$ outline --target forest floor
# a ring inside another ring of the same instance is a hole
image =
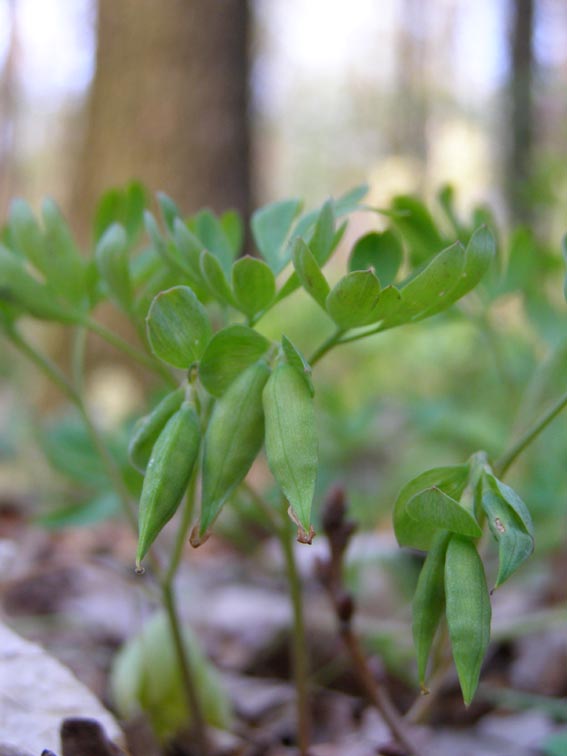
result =
[[[151,589],[151,576],[137,577],[131,566],[136,544],[126,528],[115,522],[54,533],[41,529],[6,501],[0,509],[0,595],[2,622],[25,639],[38,643],[65,666],[112,711],[108,674],[117,650],[134,635],[157,607]],[[184,619],[192,625],[206,652],[216,665],[234,710],[233,734],[211,733],[214,756],[293,756],[297,753],[293,675],[290,657],[291,610],[277,542],[264,535],[255,550],[247,554],[217,536],[195,552],[188,548],[175,586]],[[475,701],[468,710],[463,706],[454,672],[450,672],[422,723],[411,730],[423,756],[560,756],[567,753],[567,632],[566,590],[567,558],[565,554],[494,596],[492,644]],[[323,535],[311,547],[297,546],[297,557],[304,586],[312,724],[310,756],[371,756],[375,754],[403,754],[381,715],[368,700],[339,633],[331,600],[316,575],[316,563],[328,554],[328,542]],[[357,603],[352,628],[361,637],[374,683],[386,691],[400,711],[407,711],[420,697],[412,677],[411,623],[408,602],[400,602],[392,570],[377,568],[377,562],[394,564],[398,548],[389,532],[356,534],[348,552],[359,560]],[[108,756],[116,751],[107,744],[100,751],[68,732],[60,745],[47,740],[32,751],[24,731],[46,718],[45,733],[59,727],[64,713],[56,707],[57,683],[43,678],[39,699],[34,683],[27,687],[5,678],[0,670],[2,696],[7,697],[17,688],[19,717],[11,722],[9,707],[0,716],[0,741],[20,750],[0,745],[0,755],[39,756],[45,747],[62,756]],[[142,719],[120,723],[131,756],[191,755],[190,738],[181,736],[164,751]],[[30,654],[31,680],[42,674],[37,658]],[[29,662],[23,658],[19,676]],[[81,716],[76,707],[68,716]]]

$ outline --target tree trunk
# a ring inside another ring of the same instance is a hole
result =
[[[511,0],[510,69],[509,96],[509,119],[507,133],[509,147],[507,157],[506,177],[508,202],[512,222],[529,222],[530,204],[528,193],[528,183],[532,172],[534,112],[532,86],[534,64],[533,43],[535,0]]]
[[[247,215],[250,209],[249,131],[247,107],[248,72],[247,55],[248,11],[246,0],[98,0],[98,41],[96,71],[89,107],[84,153],[79,166],[73,200],[73,221],[83,236],[88,229],[97,198],[109,187],[123,184],[134,178],[140,179],[153,191],[162,190],[170,194],[185,213],[207,206],[219,211],[232,207]]]

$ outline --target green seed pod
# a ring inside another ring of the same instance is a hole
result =
[[[264,420],[262,404],[262,392],[271,372],[265,361],[259,361],[245,370],[240,376],[233,381],[220,399],[216,403],[205,436],[203,462],[201,517],[197,536],[192,538],[192,544],[198,545],[212,525],[230,494],[247,474],[262,445],[264,434]]]
[[[139,419],[134,426],[128,449],[128,453],[131,464],[141,473],[145,473],[154,446],[167,421],[179,409],[185,395],[185,387],[180,387],[166,395],[149,414]]]
[[[466,707],[470,704],[477,688],[482,664],[490,639],[491,603],[482,562],[472,541],[461,536],[453,535],[448,544],[445,562],[445,580],[446,614],[453,655],[464,700]]]
[[[434,538],[432,545],[421,571],[418,581],[412,607],[413,613],[413,633],[414,643],[417,655],[419,682],[425,691],[425,677],[431,646],[442,615],[445,603],[444,586],[444,571],[446,550],[450,537],[450,533],[446,531],[440,531]]]
[[[172,518],[176,511],[188,485],[199,450],[200,436],[199,420],[194,408],[189,402],[184,402],[181,407],[167,422],[156,442],[151,455],[143,485],[139,511],[139,537],[136,561],[138,568],[141,561],[167,522]]]
[[[266,450],[269,464],[273,474],[290,504],[291,508],[290,514],[299,528],[298,539],[303,542],[311,542],[313,535],[310,519],[318,466],[318,446],[313,398],[304,379],[292,365],[283,363],[276,368],[266,386],[263,397],[266,426]]]

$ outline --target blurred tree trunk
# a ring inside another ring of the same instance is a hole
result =
[[[248,20],[247,0],[118,0],[98,0],[98,39],[96,73],[91,92],[83,155],[80,161],[73,200],[73,220],[82,235],[87,234],[96,200],[105,189],[139,177],[152,191],[165,190],[187,213],[205,205],[219,211],[233,206],[247,215],[250,207],[249,135],[247,106],[248,74],[247,46]]]
[[[427,160],[428,85],[425,66],[426,56],[426,36],[427,10],[422,0],[402,0],[400,23],[397,36],[396,62],[397,66],[397,88],[395,128],[392,138],[393,147],[396,152],[416,158],[424,164]]]
[[[8,35],[6,56],[0,78],[0,219],[6,216],[11,198],[21,190],[19,172],[17,143],[18,125],[18,94],[17,73],[20,48],[16,12],[16,0],[8,0],[7,6],[8,26],[9,31]]]
[[[509,115],[506,142],[509,146],[507,155],[506,178],[508,201],[511,218],[514,222],[530,222],[530,200],[528,194],[528,184],[532,171],[534,126],[533,82],[534,66],[533,41],[534,28],[535,0],[511,0],[511,27],[509,51],[510,56]]]

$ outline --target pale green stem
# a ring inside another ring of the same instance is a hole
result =
[[[340,339],[344,332],[342,330],[338,330],[333,334],[317,348],[308,361],[312,367],[335,346],[340,343],[344,343]]]
[[[190,659],[183,637],[172,584],[165,581],[162,585],[162,595],[180,668],[184,691],[191,716],[191,727],[197,749],[198,756],[207,756],[210,752],[201,704],[194,681],[194,676]]]
[[[167,368],[155,359],[134,347],[125,340],[96,321],[86,317],[82,325],[128,356],[133,360],[159,375],[171,386],[177,386],[177,381]]]
[[[495,473],[498,477],[502,477],[508,470],[519,456],[532,442],[555,418],[567,405],[567,391],[542,415],[543,416],[514,443],[510,449],[497,460],[494,466]]]
[[[293,530],[287,523],[277,531],[284,556],[290,591],[293,614],[293,665],[297,699],[297,717],[298,745],[301,756],[307,756],[310,742],[311,721],[308,690],[308,681],[309,659],[306,643],[305,625],[304,620],[301,581],[298,571],[294,551]],[[284,501],[284,514],[287,521],[286,506]]]

